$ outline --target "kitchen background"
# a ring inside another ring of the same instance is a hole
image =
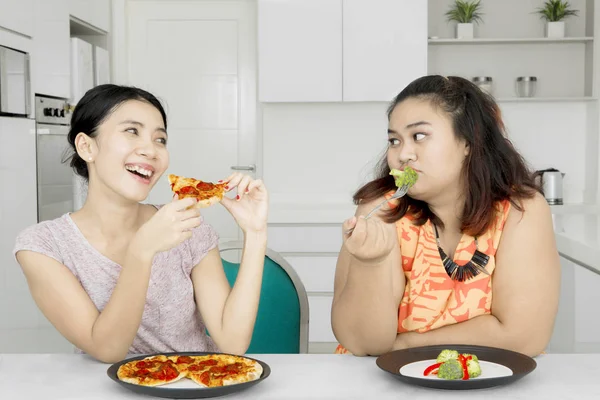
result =
[[[44,216],[77,209],[84,201],[85,189],[60,162],[63,148],[43,144],[47,137],[60,138],[73,106],[87,89],[104,81],[146,87],[164,101],[168,112],[172,172],[216,180],[228,175],[232,167],[245,169],[264,179],[271,193],[269,247],[281,253],[298,272],[308,293],[310,306],[309,352],[330,352],[336,346],[329,319],[336,257],[341,244],[340,223],[354,213],[350,194],[367,179],[386,144],[386,109],[389,101],[412,79],[427,74],[493,77],[492,89],[500,105],[509,136],[534,169],[556,168],[564,173],[563,205],[552,206],[557,221],[570,215],[596,215],[600,201],[598,75],[600,48],[600,0],[570,0],[579,16],[567,18],[564,38],[545,39],[545,23],[534,12],[543,0],[482,0],[483,22],[474,26],[474,39],[455,39],[455,23],[447,23],[444,16],[452,0],[187,0],[0,0],[0,45],[28,54],[32,79],[24,86],[32,100],[26,116],[0,116],[0,305],[0,352],[38,352],[73,351],[32,302],[25,280],[11,253],[16,233]],[[595,304],[600,304],[600,276],[562,257],[563,281],[560,313],[549,350],[559,352],[600,351],[600,325]],[[217,227],[223,241],[238,238],[239,232],[222,208],[206,209],[206,218]],[[535,96],[516,97],[515,80],[518,76],[537,76]],[[170,200],[168,184],[160,181],[147,201],[162,202]],[[583,218],[573,235],[557,226],[557,238],[576,242],[589,218]],[[591,236],[600,232],[585,226]]]

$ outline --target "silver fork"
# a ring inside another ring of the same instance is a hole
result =
[[[400,198],[404,196],[407,192],[410,187],[410,185],[405,184],[397,189],[397,190],[393,195],[392,197],[383,201],[378,205],[371,210],[365,217],[365,220],[369,218],[373,213],[379,209],[386,203],[392,200]],[[353,232],[354,228],[352,228],[344,232],[347,235]]]

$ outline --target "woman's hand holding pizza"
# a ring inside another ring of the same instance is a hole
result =
[[[186,198],[181,200],[174,200],[170,203],[163,206],[144,224],[137,231],[132,241],[130,246],[136,246],[136,250],[147,252],[149,256],[153,256],[159,252],[166,251],[176,246],[192,236],[192,229],[200,225],[202,221],[199,210],[191,207],[197,202],[192,198]]]
[[[260,179],[256,180],[247,175],[239,173],[234,173],[224,181],[228,192],[236,188],[237,196],[234,198],[229,198],[224,196],[221,203],[232,215],[244,233],[252,232],[265,233],[267,228],[268,200],[268,193],[263,183]]]

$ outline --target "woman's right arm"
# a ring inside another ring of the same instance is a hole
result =
[[[143,312],[153,258],[132,246],[127,253],[118,281],[110,298],[102,313],[98,310],[76,278],[67,267],[50,257],[31,251],[18,251],[17,258],[27,279],[32,296],[42,312],[61,334],[74,345],[98,360],[109,363],[120,361],[126,356],[139,328]]]
[[[404,291],[405,279],[400,267],[401,258],[395,223],[384,223],[376,213],[367,220],[360,217],[366,214],[384,198],[357,207],[355,217],[343,224],[344,241],[337,262],[334,286],[334,297],[332,307],[332,327],[337,340],[347,349],[355,355],[379,355],[391,350],[397,334],[399,305]],[[354,225],[355,228],[351,235],[345,235],[346,230]]]
[[[192,236],[192,229],[202,223],[198,209],[186,209],[195,203],[194,199],[189,198],[175,201],[162,207],[154,216],[139,229],[130,242],[124,259],[119,277],[108,302],[100,313],[76,278],[65,266],[52,258],[33,251],[19,251],[16,255],[27,279],[32,296],[43,313],[62,335],[80,349],[101,361],[109,363],[118,362],[126,356],[139,328],[145,305],[153,258],[156,253],[167,250],[181,243]]]

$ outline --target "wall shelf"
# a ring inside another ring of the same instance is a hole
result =
[[[511,44],[515,45],[522,44],[558,44],[581,43],[589,43],[593,42],[593,37],[576,37],[554,38],[547,38],[485,38],[463,39],[446,38],[428,39],[429,45],[475,45],[498,44]]]
[[[517,103],[521,102],[526,103],[534,103],[541,102],[539,103],[552,102],[582,102],[597,101],[597,97],[585,96],[577,97],[573,96],[571,97],[532,97],[528,98],[512,97],[502,97],[495,99],[499,103]]]

